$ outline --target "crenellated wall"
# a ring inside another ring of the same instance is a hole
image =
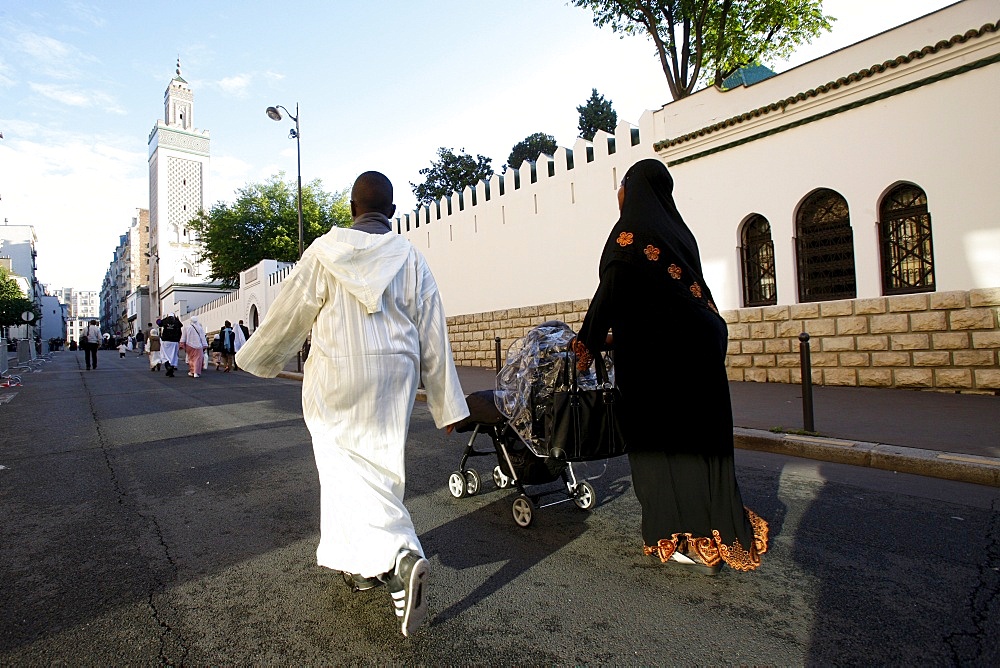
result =
[[[652,112],[644,113],[637,127],[622,121],[613,135],[599,131],[592,142],[579,139],[570,150],[561,146],[552,156],[541,154],[536,162],[525,161],[518,170],[509,171],[396,220],[398,229],[424,254],[433,270],[448,314],[472,313],[538,303],[558,302],[591,296],[597,284],[597,264],[606,236],[617,217],[616,191],[626,170],[639,159],[656,157],[652,147]]]

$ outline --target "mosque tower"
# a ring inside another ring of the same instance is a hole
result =
[[[210,161],[209,132],[194,129],[194,98],[192,90],[182,75],[179,58],[176,73],[164,93],[164,117],[157,120],[148,138],[149,157],[150,293],[151,309],[155,318],[170,312],[182,314],[204,302],[214,286],[207,286],[209,266],[197,260],[201,242],[187,225],[205,205],[205,181]]]

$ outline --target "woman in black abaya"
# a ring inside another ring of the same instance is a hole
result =
[[[677,210],[672,197],[673,181],[664,163],[652,158],[635,163],[627,172],[618,195],[621,215],[608,238],[600,262],[600,283],[574,345],[581,368],[589,365],[593,354],[613,343],[616,379],[627,411],[624,422],[634,489],[642,508],[642,532],[645,553],[682,563],[707,574],[716,574],[723,563],[743,572],[757,568],[768,544],[768,523],[744,507],[735,476],[732,414],[725,363],[728,332],[704,279],[696,240]]]

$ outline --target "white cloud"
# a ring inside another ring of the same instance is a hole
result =
[[[57,102],[70,106],[87,108],[92,107],[99,107],[111,113],[124,115],[126,112],[113,97],[107,94],[73,86],[50,84],[42,84],[33,82],[28,85],[33,91]]]
[[[106,20],[100,15],[100,9],[96,6],[80,2],[72,2],[67,5],[70,12],[76,16],[80,20],[85,21],[91,25],[100,28],[106,26]]]
[[[204,206],[209,207],[220,201],[229,203],[233,201],[235,191],[253,179],[253,165],[237,158],[229,156],[212,156],[210,161],[209,176]]]
[[[0,86],[11,86],[16,82],[9,75],[13,73],[9,65],[2,59],[0,59]]]
[[[45,97],[69,106],[85,107],[90,105],[89,97],[84,93],[79,90],[72,87],[49,84],[30,83],[29,86],[33,91]]]
[[[79,77],[80,72],[80,62],[95,62],[94,58],[84,54],[73,46],[50,37],[29,32],[20,35],[17,48],[26,57],[25,62],[30,63],[34,71],[51,78],[65,80]]]
[[[252,82],[252,75],[246,74],[240,74],[230,77],[224,78],[218,82],[219,87],[225,92],[240,98],[247,98],[247,90]]]
[[[121,148],[114,137],[94,137],[88,142],[71,133],[51,133],[22,123],[13,127],[15,137],[32,137],[29,141],[15,138],[0,143],[0,215],[14,225],[33,225],[38,238],[38,278],[43,283],[87,289],[98,289],[120,235],[126,233],[136,207],[148,207],[148,177],[146,173],[146,154]]]

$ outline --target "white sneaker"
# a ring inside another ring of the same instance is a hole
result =
[[[687,565],[693,565],[697,563],[693,560],[679,552],[680,551],[676,551],[671,555],[670,559],[679,563]]]
[[[395,613],[401,624],[401,630],[404,636],[410,636],[425,620],[427,612],[427,598],[424,590],[429,573],[429,561],[415,552],[407,551],[400,559],[396,570],[387,582],[392,599]]]

